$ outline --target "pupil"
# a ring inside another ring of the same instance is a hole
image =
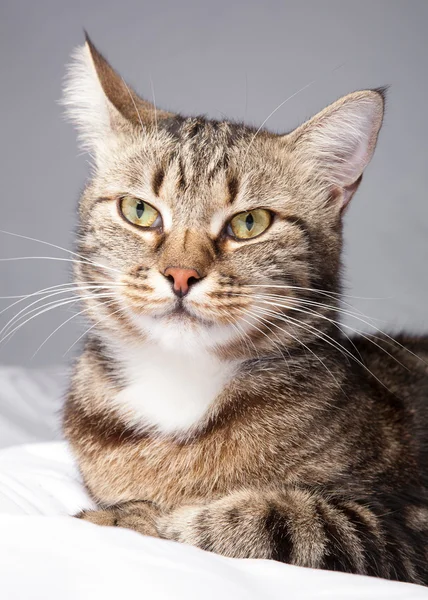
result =
[[[138,218],[140,219],[142,216],[144,212],[144,204],[143,202],[139,202],[136,207],[136,213]]]
[[[254,219],[251,213],[250,212],[247,216],[245,221],[248,232],[249,230],[250,232],[253,227],[254,223]]]

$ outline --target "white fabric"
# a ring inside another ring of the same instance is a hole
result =
[[[181,544],[145,537],[128,530],[100,527],[63,516],[92,505],[85,493],[64,443],[47,443],[6,449],[0,452],[0,597],[10,600],[24,600],[38,598],[45,600],[82,599],[100,600],[138,598],[162,600],[179,599],[266,599],[302,600],[324,598],[329,600],[406,599],[428,598],[428,590],[421,587],[369,578],[294,567],[270,561],[228,559]]]
[[[152,600],[212,600],[260,600],[307,600],[311,599],[340,600],[399,600],[428,599],[428,590],[422,587],[370,578],[295,567],[270,561],[228,559],[181,544],[145,537],[131,531],[117,528],[103,528],[65,516],[92,505],[80,481],[78,473],[64,442],[51,442],[6,448],[0,451],[0,598],[6,600],[124,600],[138,598]],[[38,375],[36,385],[26,384],[9,387],[12,379],[8,377],[8,388],[0,386],[0,432],[8,434],[13,443],[8,427],[11,422],[20,439],[28,435],[32,440],[38,427],[46,438],[54,437],[53,428],[41,427],[33,408],[38,404],[34,390],[40,389],[44,398],[42,423],[54,423],[53,414],[58,407],[58,382],[50,385],[47,378],[42,385]],[[20,429],[20,422],[13,423],[8,409],[13,406],[15,413],[32,415]],[[51,411],[49,416],[47,392],[53,390]],[[11,389],[11,396],[5,400],[4,389]],[[24,410],[27,397],[31,399],[31,406]],[[3,418],[4,404],[7,409]]]
[[[26,369],[19,367],[0,367],[0,448],[30,442],[58,439],[60,436],[58,424],[58,418],[67,384],[67,378],[64,370],[59,368],[39,369]]]

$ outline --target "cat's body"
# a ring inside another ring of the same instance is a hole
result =
[[[295,377],[281,364],[280,360],[243,365],[232,383],[226,384],[217,401],[212,403],[213,418],[208,409],[203,419],[194,419],[199,428],[197,434],[187,434],[182,441],[126,426],[120,419],[121,410],[102,411],[101,405],[115,406],[124,390],[111,384],[111,372],[103,367],[103,354],[90,342],[77,367],[78,375],[69,398],[66,426],[82,461],[86,484],[96,500],[102,503],[113,503],[143,497],[169,509],[182,501],[215,498],[236,487],[250,485],[305,483],[309,485],[339,485],[344,492],[358,488],[368,494],[375,484],[396,485],[397,493],[401,484],[405,493],[414,477],[414,484],[427,482],[428,474],[421,469],[428,462],[427,445],[428,410],[423,388],[428,385],[428,367],[420,361],[428,358],[428,340],[407,340],[406,347],[414,348],[421,360],[400,349],[391,349],[400,365],[366,340],[354,338],[353,342],[365,364],[383,383],[377,381],[356,363],[349,363],[333,350],[324,354],[323,359],[340,383],[340,388],[332,386],[324,367],[303,351],[289,360],[290,367],[299,372]],[[243,377],[258,391],[240,399],[239,411],[230,406],[242,382]],[[164,395],[165,388],[161,387],[147,402],[157,401],[159,421],[171,400]],[[141,381],[134,384],[133,394],[139,391],[142,408],[150,391]],[[93,409],[100,401],[99,420],[84,413],[89,396]],[[119,468],[107,467],[111,459],[122,463]],[[274,367],[274,375],[267,374],[265,369]],[[391,352],[390,344],[383,341],[382,346]],[[115,367],[120,370],[126,367],[118,361]],[[105,400],[99,398],[109,388]],[[301,390],[302,382],[306,377],[305,390]],[[170,368],[167,363],[165,380]],[[322,395],[323,403],[316,402]]]
[[[153,109],[133,94],[90,44],[84,54],[93,89],[92,103],[103,103],[94,117],[80,80],[75,78],[67,99],[97,157],[97,174],[83,195],[76,278],[82,285],[97,282],[98,287],[86,301],[92,325],[84,352],[76,365],[64,417],[64,429],[77,458],[85,483],[101,510],[82,513],[81,517],[96,523],[125,526],[147,534],[183,541],[230,556],[272,558],[300,565],[367,574],[428,584],[428,339],[347,338],[338,330],[341,233],[340,213],[356,189],[373,150],[381,120],[383,101],[379,92],[359,92],[340,101],[288,136],[275,136],[238,125],[183,118]],[[155,209],[151,228],[129,223],[122,202],[131,195],[145,200],[136,202],[138,220]],[[230,222],[245,211],[245,241],[230,232]],[[253,239],[247,235],[255,225],[262,232]]]

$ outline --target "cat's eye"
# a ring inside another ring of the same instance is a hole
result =
[[[229,234],[240,240],[252,239],[263,233],[270,225],[272,221],[272,214],[270,211],[263,209],[256,209],[239,213],[232,218],[229,224],[228,229]]]
[[[121,198],[119,206],[122,214],[126,220],[133,224],[143,228],[156,228],[161,226],[162,222],[161,216],[158,210],[148,203],[132,196],[125,196]]]

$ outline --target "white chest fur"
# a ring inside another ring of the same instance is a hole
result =
[[[152,425],[161,433],[184,432],[199,422],[233,375],[235,368],[234,364],[222,362],[206,350],[201,349],[197,352],[182,352],[165,348],[154,343],[150,343],[136,350],[128,348],[121,357],[124,362],[129,385],[116,396],[115,403],[129,424],[136,426]]]

